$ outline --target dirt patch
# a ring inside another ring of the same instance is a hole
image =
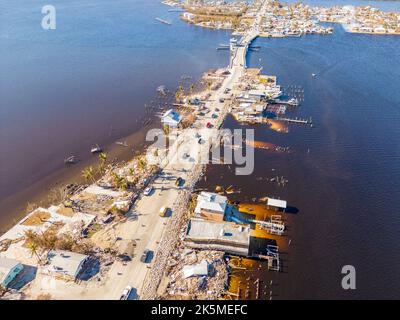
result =
[[[72,217],[75,214],[72,208],[67,207],[63,206],[60,206],[60,207],[57,211],[58,214],[68,217]]]
[[[49,212],[38,210],[29,216],[22,224],[22,225],[29,226],[37,226],[42,224],[48,221],[51,216]]]

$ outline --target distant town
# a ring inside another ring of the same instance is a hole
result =
[[[301,3],[285,4],[277,0],[269,0],[266,12],[261,21],[260,37],[275,37],[298,36],[306,34],[329,34],[333,32],[333,28],[323,26],[323,22],[339,23],[349,32],[355,33],[378,34],[391,34],[396,35],[400,34],[400,13],[384,12],[370,6],[364,6],[358,7],[349,5],[343,6],[336,6],[328,8],[322,7],[315,7]],[[184,21],[203,27],[219,29],[229,29],[238,35],[245,31],[255,18],[261,0],[256,0],[249,5],[245,2],[204,1],[165,1],[166,5],[181,6],[185,12],[181,16]]]

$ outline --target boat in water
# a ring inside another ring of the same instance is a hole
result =
[[[117,141],[116,144],[124,147],[128,147],[128,143],[127,145],[126,141],[122,142],[123,141]]]
[[[76,157],[73,155],[70,156],[64,159],[64,163],[65,165],[72,164],[76,163]]]
[[[91,150],[90,150],[92,154],[99,153],[101,153],[103,150],[97,143],[96,146],[91,148]]]
[[[160,85],[157,89],[156,88],[157,92],[163,95],[166,95],[167,93],[167,89],[165,85]]]

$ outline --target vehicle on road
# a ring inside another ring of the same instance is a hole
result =
[[[140,260],[143,263],[147,263],[149,259],[151,252],[151,250],[147,249],[146,248],[143,252],[141,257]]]
[[[212,128],[213,126],[209,121],[206,125],[207,128]]]
[[[128,300],[130,294],[132,290],[132,287],[131,286],[127,286],[123,291],[121,295],[120,300]]]
[[[175,180],[175,184],[177,187],[181,187],[183,185],[184,181],[185,180],[180,177],[179,177]]]
[[[186,152],[185,152],[182,157],[184,159],[186,159],[190,157],[190,155]]]
[[[161,206],[159,213],[160,217],[165,217],[168,211],[168,207],[163,206],[162,208]]]
[[[217,117],[218,119],[218,115],[214,113],[213,115],[212,113],[212,118],[216,119]]]
[[[153,191],[153,187],[148,187],[144,190],[143,194],[146,196],[152,195],[151,194]]]

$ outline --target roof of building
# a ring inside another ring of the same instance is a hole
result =
[[[268,198],[267,204],[268,206],[272,206],[280,208],[287,208],[287,201],[278,199]]]
[[[227,197],[219,195],[215,193],[207,192],[201,192],[197,199],[197,204],[195,209],[195,213],[200,213],[202,209],[203,210],[209,210],[217,212],[224,213],[227,205]]]
[[[260,96],[264,96],[266,95],[265,90],[261,90],[253,89],[254,90],[249,90],[248,93],[250,95]]]
[[[187,238],[195,239],[218,240],[233,242],[239,244],[248,245],[250,240],[250,230],[248,226],[246,227],[229,222],[218,222],[194,218],[190,220],[189,227],[187,233]]]
[[[2,283],[7,276],[14,267],[20,264],[20,262],[16,260],[7,258],[5,257],[0,257],[0,283]]]
[[[68,251],[60,250],[53,250],[49,252],[48,256],[50,263],[49,267],[51,271],[61,273],[73,277],[77,276],[81,268],[82,264],[89,256],[85,255]]]
[[[162,116],[163,121],[165,119],[172,120],[178,122],[180,122],[181,118],[180,114],[176,111],[172,109],[168,109]]]
[[[188,278],[194,276],[204,276],[208,275],[208,264],[206,260],[202,260],[201,262],[197,264],[184,266],[182,270],[184,279],[185,278]]]

